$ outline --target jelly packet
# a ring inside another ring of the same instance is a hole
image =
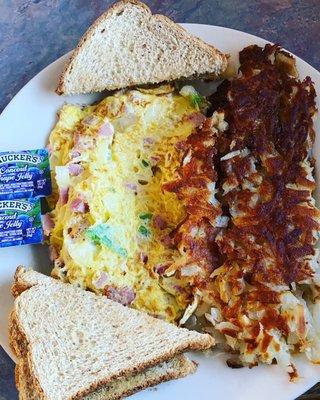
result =
[[[41,221],[41,213],[40,198],[28,198],[30,199],[8,200],[0,200],[0,247],[4,247],[18,245],[37,243],[41,243],[43,239],[43,233]]]
[[[26,244],[41,243],[43,240],[43,232],[41,218],[41,202],[40,198],[52,194],[49,159],[49,155],[47,149],[36,149],[38,150],[8,151],[0,153],[0,247],[14,246]]]
[[[35,150],[28,150],[13,152],[0,152],[0,200],[7,199],[18,199],[50,195],[52,190],[51,185],[49,159],[49,155],[47,149],[39,149]]]

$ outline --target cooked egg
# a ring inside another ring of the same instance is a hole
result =
[[[162,184],[175,178],[176,171],[181,163],[181,153],[176,148],[176,144],[187,138],[195,128],[192,116],[199,111],[188,98],[173,92],[171,85],[152,90],[135,90],[120,92],[106,98],[94,106],[83,107],[74,105],[65,105],[59,113],[59,121],[50,136],[51,162],[54,185],[54,193],[51,200],[53,209],[50,214],[55,224],[48,241],[57,254],[53,274],[65,280],[110,297],[164,319],[175,321],[181,316],[187,305],[185,298],[174,290],[174,278],[160,278],[159,267],[170,264],[179,256],[178,251],[168,246],[165,239],[173,228],[177,226],[186,216],[184,207],[174,193],[161,190]]]

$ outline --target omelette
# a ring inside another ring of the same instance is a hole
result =
[[[49,146],[53,185],[53,195],[49,200],[52,211],[46,215],[45,232],[49,236],[50,256],[54,264],[52,275],[126,304],[168,321],[177,321],[193,298],[188,279],[164,276],[163,272],[171,265],[175,264],[181,255],[172,242],[171,232],[186,218],[185,206],[174,193],[164,190],[163,185],[175,178],[182,159],[181,144],[206,119],[198,108],[202,100],[192,87],[185,87],[178,94],[171,85],[164,85],[157,88],[122,91],[107,97],[96,105],[86,106],[67,104],[59,111],[59,119],[49,138]]]

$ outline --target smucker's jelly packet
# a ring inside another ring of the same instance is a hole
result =
[[[52,190],[51,183],[49,160],[49,155],[47,149],[39,149],[35,150],[27,150],[11,152],[0,152],[0,200],[16,199],[50,195]]]
[[[41,243],[43,239],[43,233],[41,221],[41,213],[40,198],[29,198],[31,199],[7,200],[0,200],[0,247],[3,247],[35,243]]]

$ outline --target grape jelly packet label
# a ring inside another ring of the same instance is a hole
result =
[[[40,198],[29,198],[31,199],[7,200],[0,200],[0,247],[3,247],[19,245],[35,243],[41,243],[43,239],[43,232],[41,222],[41,217]]]
[[[36,150],[29,150],[13,152],[0,152],[0,200],[27,198],[41,196],[46,196],[51,194],[51,182],[48,150],[43,149]]]

